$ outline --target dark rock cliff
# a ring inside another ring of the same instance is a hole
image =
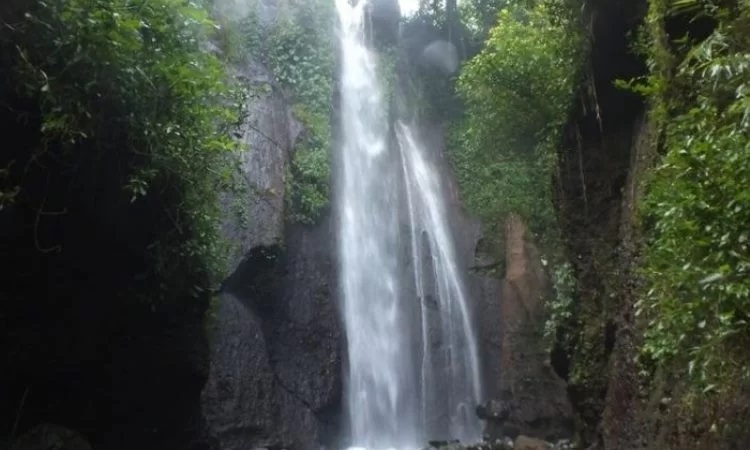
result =
[[[634,299],[631,268],[635,255],[633,222],[639,177],[643,175],[641,166],[650,131],[644,119],[645,105],[639,95],[614,87],[615,79],[632,79],[646,72],[644,64],[632,51],[629,38],[641,22],[647,7],[646,1],[591,1],[584,12],[588,19],[589,47],[587,78],[577,107],[572,114],[560,152],[557,207],[569,256],[573,264],[578,286],[575,315],[577,333],[566,363],[569,374],[569,391],[576,415],[580,441],[586,445],[595,444],[614,449],[639,448],[639,429],[634,408],[639,389],[634,359],[638,337],[632,329]]]
[[[493,439],[507,436],[514,438],[520,434],[541,438],[553,441],[571,436],[573,431],[572,409],[566,390],[566,382],[555,373],[550,363],[550,353],[543,336],[545,318],[544,301],[552,294],[549,281],[539,253],[523,223],[516,217],[508,217],[505,226],[505,249],[497,261],[481,247],[482,237],[476,239],[475,270],[469,279],[476,301],[478,325],[484,371],[485,404],[477,411],[486,422],[486,434]],[[499,271],[494,273],[482,273],[489,266]]]
[[[643,99],[630,92],[616,89],[613,84],[616,79],[630,79],[646,73],[645,63],[631,51],[630,34],[640,26],[649,2],[641,1],[591,1],[588,9],[590,41],[589,88],[570,118],[567,138],[560,150],[559,211],[579,287],[576,318],[580,333],[570,352],[570,392],[577,417],[581,441],[595,448],[626,450],[664,449],[737,449],[749,447],[747,433],[741,424],[726,434],[718,431],[717,423],[747,422],[747,385],[727,398],[706,396],[686,397],[684,375],[661,369],[652,374],[647,364],[639,365],[639,355],[648,323],[635,315],[635,305],[642,287],[637,268],[647,244],[648,223],[638,223],[636,211],[644,195],[645,181],[658,160],[663,131],[651,117]],[[706,36],[713,25],[708,18],[686,20],[676,15],[666,15],[663,26],[670,38],[675,40],[687,35]],[[727,414],[721,419],[717,409]]]
[[[28,160],[40,137],[39,111],[9,90],[3,70],[0,76],[0,120],[10,145],[0,153],[0,166],[24,169],[27,191],[15,204],[0,209],[0,252],[11,264],[0,288],[0,447],[6,449],[7,440],[40,434],[39,429],[73,430],[98,450],[244,448],[248,445],[312,447],[327,441],[336,429],[341,390],[340,333],[332,293],[333,244],[328,220],[312,228],[286,226],[284,215],[284,184],[290,156],[301,127],[293,118],[289,105],[262,64],[252,64],[235,74],[242,80],[263,90],[250,101],[249,115],[239,132],[247,147],[241,162],[251,190],[247,196],[225,195],[226,217],[224,232],[239,248],[232,256],[229,278],[213,311],[213,340],[210,348],[206,332],[207,295],[200,298],[156,298],[160,289],[144,250],[164,233],[163,206],[154,195],[133,203],[121,188],[126,179],[119,160],[82,152],[74,168],[52,157],[38,165]],[[2,21],[12,22],[10,14],[22,14],[23,0],[0,4]],[[274,1],[263,1],[262,20],[273,20]],[[249,219],[245,225],[235,210],[241,210]]]
[[[285,216],[285,181],[294,147],[303,128],[291,113],[291,106],[264,65],[258,61],[253,61],[239,71],[239,76],[259,93],[248,103],[249,114],[239,129],[246,150],[242,155],[242,169],[250,188],[246,197],[226,193],[225,235],[238,245],[232,259],[231,272],[214,307],[211,330],[211,369],[202,396],[203,412],[214,449],[245,449],[257,447],[316,448],[331,441],[337,431],[342,389],[341,347],[342,339],[335,302],[334,242],[330,219],[323,218],[313,227],[287,224]],[[235,213],[237,209],[248,216],[245,222]],[[273,21],[272,13],[263,20]]]
[[[313,228],[292,227],[288,230],[285,251],[277,247],[257,247],[251,250],[236,272],[232,276],[221,294],[213,334],[212,360],[209,380],[203,392],[203,408],[210,432],[221,449],[244,449],[258,447],[317,448],[335,438],[341,401],[341,335],[336,308],[333,299],[333,265],[330,222],[324,221]]]
[[[503,427],[504,433],[512,437],[519,433],[552,441],[573,436],[572,408],[566,392],[566,384],[555,372],[550,362],[550,352],[543,335],[544,326],[547,315],[543,304],[553,295],[551,285],[542,262],[542,256],[530,237],[530,233],[524,223],[517,216],[509,216],[505,223],[505,273],[502,286],[500,314],[502,318],[501,353],[500,399],[511,411]]]
[[[486,403],[479,410],[480,416],[486,420],[486,434],[494,440],[508,435],[514,438],[520,434],[552,440],[571,436],[573,430],[572,409],[566,390],[566,383],[555,373],[550,363],[550,355],[543,338],[545,315],[543,302],[552,292],[541,256],[524,224],[516,216],[507,219],[504,235],[505,248],[493,248],[488,242],[495,241],[486,236],[481,223],[467,214],[461,200],[457,184],[443,156],[444,146],[441,129],[427,128],[423,135],[427,147],[437,154],[435,159],[447,185],[448,207],[458,258],[457,264],[464,272],[477,331],[482,368],[483,396]]]

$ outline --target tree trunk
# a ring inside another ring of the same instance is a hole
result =
[[[464,59],[466,55],[465,49],[463,43],[461,21],[457,5],[457,0],[446,0],[446,25],[448,37],[448,41],[452,43],[456,48],[460,60]]]

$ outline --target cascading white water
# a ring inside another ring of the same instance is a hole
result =
[[[451,237],[443,191],[437,170],[430,163],[412,128],[399,122],[396,129],[405,181],[411,233],[414,281],[421,308],[422,342],[422,361],[420,375],[422,415],[426,433],[433,437],[455,438],[469,442],[477,440],[481,434],[481,425],[474,411],[480,399],[481,391],[477,345],[471,324],[464,284],[456,264],[454,245]]]
[[[480,437],[480,426],[474,412],[480,393],[476,345],[471,330],[465,292],[457,266],[440,183],[411,130],[403,125],[397,127],[398,146],[392,140],[387,108],[378,82],[377,55],[366,46],[364,0],[351,5],[349,0],[336,0],[340,21],[341,47],[341,140],[336,188],[342,307],[348,343],[348,371],[346,393],[352,444],[369,448],[402,448],[422,446],[428,438],[452,438],[473,441]]]
[[[336,0],[341,22],[342,77],[341,86],[342,146],[340,156],[340,179],[338,184],[339,240],[344,319],[348,343],[349,375],[347,381],[348,409],[353,442],[366,447],[400,446],[416,442],[416,411],[405,400],[408,396],[406,389],[413,385],[409,356],[404,350],[409,345],[408,324],[400,314],[400,288],[398,268],[398,208],[395,173],[388,143],[388,119],[377,79],[376,56],[365,47],[363,1],[352,7],[347,0]]]

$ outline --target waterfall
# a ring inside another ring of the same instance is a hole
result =
[[[349,375],[347,381],[348,407],[352,437],[356,444],[368,447],[393,446],[416,442],[417,410],[407,398],[415,383],[409,353],[404,351],[409,346],[408,322],[400,313],[402,300],[397,253],[399,249],[398,210],[397,171],[389,148],[387,112],[377,80],[376,56],[364,45],[364,1],[352,7],[347,0],[336,0],[341,20],[341,89],[342,143],[340,157],[340,179],[338,183],[339,240],[344,319],[348,344]]]
[[[429,437],[454,438],[470,442],[481,436],[481,425],[475,414],[475,408],[481,397],[477,343],[471,325],[464,284],[456,264],[455,252],[448,222],[443,189],[436,169],[429,161],[412,128],[400,122],[396,128],[404,176],[411,236],[414,281],[420,302],[422,339],[422,362],[420,370],[421,398],[421,410],[425,429]],[[430,264],[422,264],[425,259]]]
[[[365,32],[365,1],[336,0],[340,21],[341,53],[341,138],[337,159],[336,200],[342,312],[347,336],[348,373],[346,377],[346,405],[353,445],[370,448],[402,448],[423,446],[426,439],[448,438],[474,442],[480,438],[481,426],[473,411],[480,398],[479,368],[465,290],[457,264],[442,189],[437,171],[430,163],[412,128],[400,123],[396,124],[394,139],[377,71],[377,55],[368,47]]]

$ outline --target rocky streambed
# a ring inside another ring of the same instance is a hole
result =
[[[430,442],[430,446],[422,450],[576,450],[577,448],[567,439],[559,440],[554,443],[539,439],[530,437],[523,435],[519,435],[514,439],[507,437],[500,438],[493,440],[486,440],[480,443],[471,445],[467,445],[456,442]]]

